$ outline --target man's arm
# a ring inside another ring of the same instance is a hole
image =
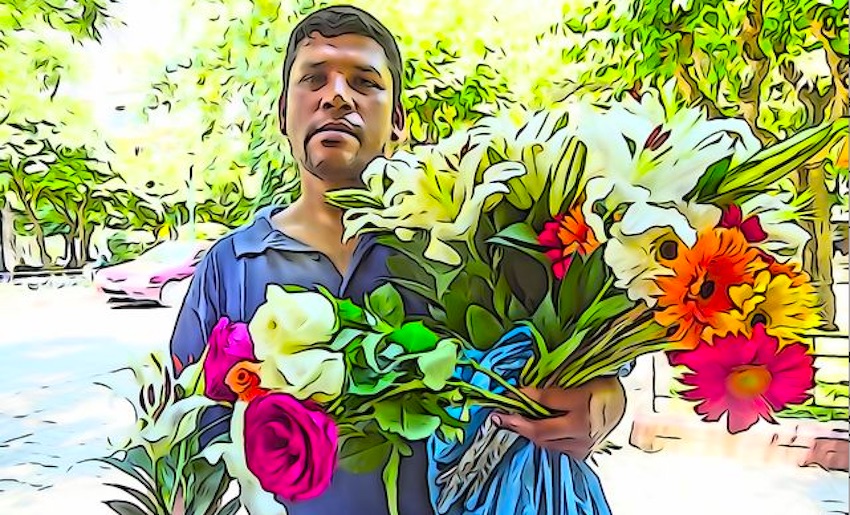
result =
[[[198,360],[205,349],[208,337],[218,319],[218,314],[220,310],[216,304],[219,286],[213,254],[211,250],[201,261],[193,274],[188,291],[177,317],[170,343],[171,358],[176,376],[187,366]]]

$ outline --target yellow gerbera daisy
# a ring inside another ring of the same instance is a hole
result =
[[[771,274],[767,269],[758,273],[753,284],[736,285],[729,288],[729,296],[735,306],[732,310],[718,315],[719,323],[707,328],[702,336],[709,341],[715,336],[721,337],[731,333],[740,332],[751,338],[753,326],[763,324],[768,334],[779,339],[782,345],[800,341],[806,332],[819,326],[821,322],[818,312],[818,302],[815,290],[810,283],[787,273]]]

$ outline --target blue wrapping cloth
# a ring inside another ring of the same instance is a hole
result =
[[[472,407],[470,412],[471,421],[465,431],[464,442],[446,441],[436,434],[428,441],[429,467],[428,477],[432,505],[437,515],[611,515],[610,509],[597,476],[587,464],[561,453],[540,448],[521,436],[515,440],[487,480],[482,482],[473,492],[447,499],[439,505],[440,489],[436,480],[441,473],[455,465],[474,440],[475,436],[490,414],[490,409]],[[518,327],[505,334],[496,345],[487,352],[469,351],[467,356],[500,375],[512,385],[516,385],[523,367],[532,354],[532,336],[526,327]],[[496,393],[503,393],[503,388],[485,375],[463,366],[457,372],[467,382]],[[460,417],[459,410],[451,416]]]

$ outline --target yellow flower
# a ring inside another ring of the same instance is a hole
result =
[[[715,336],[721,337],[731,332],[740,332],[751,338],[753,326],[760,323],[764,325],[768,335],[778,338],[783,345],[800,341],[806,332],[819,326],[818,305],[817,295],[811,284],[784,273],[773,275],[767,269],[758,273],[752,285],[745,284],[729,288],[729,296],[736,308],[720,315],[721,321],[714,327],[710,327],[705,330],[704,337],[709,341]]]

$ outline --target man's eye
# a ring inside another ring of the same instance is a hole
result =
[[[362,78],[357,82],[363,87],[380,89],[380,86],[375,82],[371,80],[363,78]]]
[[[310,84],[316,84],[320,82],[321,81],[321,77],[320,76],[311,74],[312,75],[307,75],[302,78],[300,82]]]

